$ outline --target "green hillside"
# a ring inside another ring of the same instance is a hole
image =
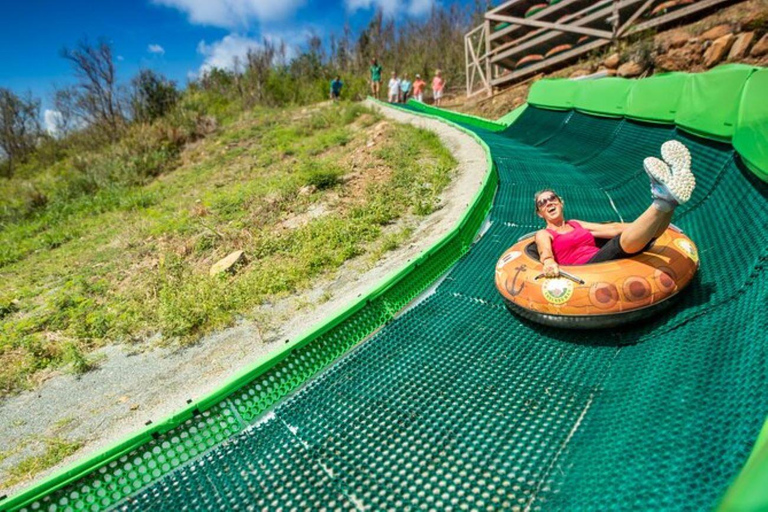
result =
[[[231,324],[238,314],[248,316],[256,305],[310,286],[314,279],[332,272],[347,260],[367,254],[371,258],[397,246],[410,234],[406,218],[428,214],[438,205],[438,195],[448,182],[455,162],[434,134],[381,121],[377,115],[354,103],[277,109],[261,108],[218,116],[224,121],[220,127],[200,116],[189,123],[189,132],[180,135],[179,122],[163,119],[153,124],[134,124],[120,141],[91,151],[74,152],[36,173],[20,171],[14,178],[1,181],[0,200],[4,205],[0,245],[0,390],[2,396],[33,383],[38,370],[67,364],[75,371],[87,371],[95,362],[88,352],[110,342],[138,343],[152,337],[156,343],[189,343],[210,330]],[[210,265],[235,250],[244,250],[246,261],[236,272],[209,277]]]

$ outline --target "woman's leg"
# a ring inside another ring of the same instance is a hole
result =
[[[673,210],[667,211],[662,211],[652,205],[633,222],[626,227],[622,233],[619,240],[621,248],[624,252],[631,254],[639,252],[653,239],[658,237],[666,230],[670,223],[673,214]]]
[[[660,236],[669,225],[676,206],[688,201],[695,186],[695,180],[690,170],[690,155],[686,147],[677,141],[668,141],[662,145],[661,152],[665,159],[673,163],[673,170],[666,163],[654,157],[649,157],[644,160],[644,168],[651,180],[651,192],[653,200],[653,204],[623,231],[619,241],[622,250],[630,254],[641,251],[651,240]]]

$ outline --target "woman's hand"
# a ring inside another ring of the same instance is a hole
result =
[[[554,258],[549,258],[544,261],[543,267],[544,273],[546,277],[558,277],[560,274],[559,267]]]

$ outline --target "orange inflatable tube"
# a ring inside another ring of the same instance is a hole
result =
[[[671,226],[653,244],[647,251],[628,258],[578,266],[560,266],[561,274],[558,278],[548,278],[543,275],[543,266],[539,260],[533,233],[522,238],[502,255],[496,266],[495,283],[507,306],[511,311],[527,319],[547,325],[574,328],[597,328],[612,327],[645,318],[669,304],[671,299],[687,286],[693,278],[699,266],[699,253],[694,243],[678,229]]]

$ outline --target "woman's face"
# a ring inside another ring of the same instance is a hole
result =
[[[536,199],[537,214],[547,222],[556,222],[562,220],[563,216],[563,205],[561,199],[554,193],[550,191],[545,191],[537,196]]]

